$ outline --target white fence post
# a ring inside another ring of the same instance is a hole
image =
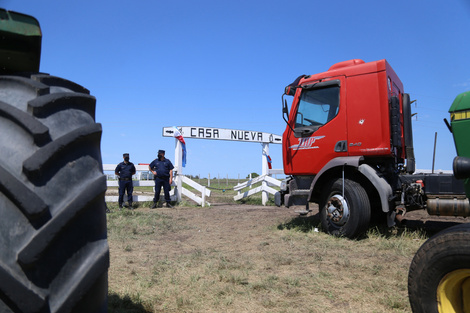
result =
[[[269,170],[267,157],[269,154],[269,144],[267,143],[262,143],[262,176],[268,175],[268,170]],[[262,194],[262,204],[265,205],[268,201],[268,192],[266,191],[266,187],[268,186],[267,182],[263,179],[262,186],[263,189]]]
[[[177,200],[177,202],[181,202],[182,196],[181,198],[182,188],[182,179],[183,173],[182,168],[182,146],[181,142],[177,139],[175,139],[175,167],[174,171],[176,171],[175,180],[176,187],[175,191],[175,195]]]
[[[203,185],[202,192],[202,201],[201,206],[204,207],[205,205],[206,189],[205,185],[204,187]]]

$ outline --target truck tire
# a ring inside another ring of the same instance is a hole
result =
[[[371,214],[370,202],[364,188],[358,183],[348,179],[344,179],[344,196],[343,193],[343,179],[335,179],[330,182],[324,190],[322,194],[322,199],[320,203],[320,217],[323,229],[326,233],[338,236],[343,236],[349,238],[354,238],[360,235],[366,231],[369,225]]]
[[[44,74],[34,74],[25,76],[0,76],[0,250],[0,312],[20,312],[24,313],[45,312],[107,312],[107,285],[109,261],[104,195],[106,190],[106,178],[103,174],[100,149],[101,125],[95,122],[95,98],[89,95],[89,90],[69,81]]]
[[[408,289],[409,299],[413,312],[417,313],[422,312],[430,313],[435,312],[470,312],[470,224],[461,224],[447,229],[435,235],[426,241],[420,248],[414,257],[410,266],[408,278]]]

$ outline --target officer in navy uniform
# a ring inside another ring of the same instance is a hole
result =
[[[156,208],[159,200],[160,195],[161,187],[163,187],[166,204],[167,208],[172,208],[170,196],[170,191],[172,182],[173,170],[174,167],[170,160],[166,159],[164,150],[158,150],[158,158],[152,161],[149,165],[149,170],[153,173],[155,181],[155,195],[153,200],[154,204],[151,208]]]
[[[118,197],[119,208],[122,208],[124,195],[127,189],[128,201],[128,205],[130,209],[133,209],[132,205],[133,197],[132,199],[133,188],[132,175],[136,174],[136,169],[133,163],[129,161],[129,154],[124,152],[123,157],[124,161],[118,164],[115,170],[115,175],[119,177],[119,199]]]

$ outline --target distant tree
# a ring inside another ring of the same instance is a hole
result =
[[[259,176],[260,175],[254,172],[251,173],[251,178],[255,178]],[[246,178],[249,179],[250,178],[250,174],[249,176],[248,174]]]

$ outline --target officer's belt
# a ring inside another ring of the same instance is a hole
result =
[[[132,178],[121,178],[118,180],[128,181],[132,180]]]

